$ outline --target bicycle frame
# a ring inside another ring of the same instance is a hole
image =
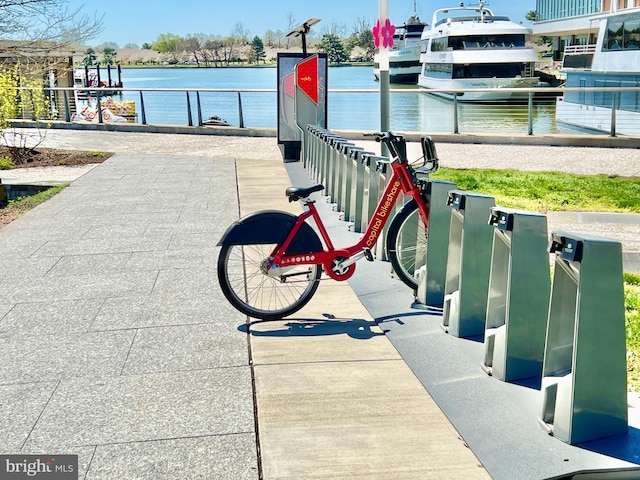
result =
[[[410,196],[416,200],[420,217],[426,226],[428,225],[429,211],[420,189],[409,170],[408,164],[402,163],[396,156],[390,163],[393,173],[360,241],[354,245],[336,250],[321,219],[313,201],[307,200],[305,205],[308,209],[299,216],[295,224],[282,244],[278,245],[271,254],[271,268],[286,267],[307,264],[321,264],[329,277],[341,281],[350,278],[355,269],[355,262],[367,255],[367,251],[374,247],[390,215],[391,210],[401,194]],[[312,218],[316,224],[326,249],[321,251],[300,255],[287,255],[283,254],[303,224],[308,218]]]

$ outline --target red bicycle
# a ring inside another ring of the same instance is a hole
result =
[[[335,249],[310,194],[324,190],[321,184],[306,188],[290,187],[285,191],[290,202],[302,200],[305,210],[298,216],[283,211],[267,210],[254,213],[242,218],[229,227],[218,244],[221,248],[218,260],[218,279],[224,295],[235,308],[248,316],[265,320],[274,320],[293,314],[307,304],[316,291],[323,271],[332,279],[342,281],[349,279],[354,273],[357,261],[362,259],[373,260],[371,250],[376,244],[400,195],[412,197],[393,217],[387,233],[385,245],[388,258],[397,276],[407,285],[415,290],[418,284],[413,275],[417,258],[427,250],[429,207],[425,191],[428,175],[438,169],[438,160],[432,139],[424,135],[421,139],[423,153],[422,164],[417,167],[407,161],[404,135],[386,132],[375,135],[376,141],[386,144],[391,154],[391,160],[385,161],[392,167],[392,173],[376,208],[360,241],[350,247]],[[315,222],[317,231],[306,221],[311,218]]]

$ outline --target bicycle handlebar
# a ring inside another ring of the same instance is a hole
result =
[[[379,143],[389,143],[395,141],[403,140],[405,135],[399,134],[395,134],[390,131],[386,132],[365,133],[365,136],[371,136],[375,137],[375,141]]]
[[[375,142],[386,144],[390,151],[393,157],[397,158],[400,163],[407,163],[406,154],[406,147],[397,148],[398,146],[405,143],[405,137],[401,134],[396,134],[390,131],[386,132],[378,132],[369,134],[365,134],[365,136],[374,136]]]

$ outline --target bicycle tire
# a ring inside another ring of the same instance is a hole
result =
[[[263,273],[262,266],[276,246],[275,244],[249,244],[245,245],[222,245],[218,260],[218,280],[223,293],[227,299],[236,309],[250,317],[266,320],[277,320],[297,312],[309,302],[317,290],[322,270],[321,265],[301,265],[287,269],[287,277],[271,277]],[[286,281],[289,277],[297,280]]]
[[[389,227],[386,239],[386,248],[387,256],[397,277],[413,290],[417,289],[418,284],[414,274],[417,269],[423,265],[428,241],[428,230],[418,213],[418,204],[413,198],[394,216]]]

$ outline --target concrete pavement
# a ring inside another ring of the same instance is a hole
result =
[[[293,318],[278,322],[249,322],[226,303],[215,280],[216,244],[225,228],[240,215],[262,208],[297,209],[282,194],[289,181],[274,138],[205,137],[106,132],[50,131],[44,146],[117,151],[115,156],[80,177],[57,196],[0,231],[0,270],[5,286],[0,292],[0,433],[0,453],[78,453],[81,478],[394,478],[528,478],[526,470],[510,477],[485,467],[416,376],[419,365],[410,365],[379,328],[390,324],[376,310],[375,301],[393,310],[393,304],[370,282],[367,292],[357,292],[346,283],[324,282],[313,301]],[[513,151],[442,144],[437,146],[444,165],[449,166],[449,157],[474,159],[472,166],[485,162],[513,161]],[[631,172],[638,150],[593,152],[593,165],[610,166],[622,156]],[[532,154],[515,146],[531,166],[536,158],[546,161],[559,151],[545,150]],[[573,159],[569,150],[563,154],[578,167],[590,159]],[[622,222],[598,225],[617,231]],[[635,231],[628,230],[628,245],[633,245]]]

